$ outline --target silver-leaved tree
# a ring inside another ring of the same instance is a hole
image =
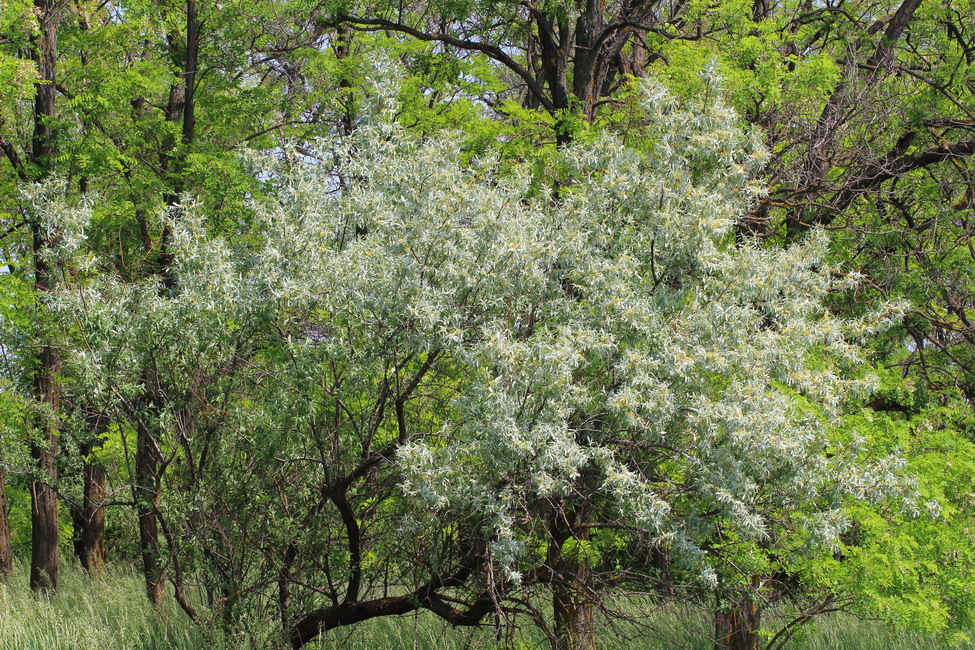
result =
[[[140,440],[133,487],[149,592],[170,579],[185,610],[197,616],[185,585],[206,584],[204,604],[233,626],[243,611],[262,611],[297,648],[332,628],[424,608],[459,626],[494,620],[501,634],[511,617],[528,612],[558,648],[592,648],[595,604],[622,589],[706,600],[719,614],[714,634],[727,645],[753,644],[758,637],[758,600],[800,552],[827,552],[846,527],[845,499],[907,498],[896,459],[866,459],[853,434],[832,432],[828,426],[848,398],[870,385],[858,359],[857,341],[896,313],[841,320],[824,308],[826,293],[855,285],[822,262],[828,240],[820,234],[786,250],[765,250],[731,230],[762,190],[754,181],[767,155],[756,136],[741,131],[711,78],[708,96],[683,106],[657,85],[645,85],[639,152],[611,135],[562,149],[549,166],[492,158],[470,161],[451,136],[418,142],[379,110],[336,155],[340,165],[271,165],[260,173],[277,187],[277,200],[254,206],[252,224],[234,238],[214,236],[201,212],[185,204],[173,229],[173,286],[76,271],[50,300],[74,343],[64,362],[71,389],[109,416],[118,435]],[[60,228],[76,269],[98,269],[79,244],[83,218]],[[551,594],[551,611],[539,611],[539,591]]]

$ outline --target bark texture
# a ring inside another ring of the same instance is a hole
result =
[[[37,468],[37,478],[30,485],[31,502],[32,542],[30,581],[32,589],[39,591],[56,590],[58,581],[58,500],[55,488],[57,477],[56,458],[59,440],[57,427],[53,419],[57,412],[59,399],[58,380],[60,360],[56,349],[46,342],[41,348],[34,380],[37,399],[49,409],[49,413],[38,417],[39,436],[31,446],[31,453]],[[38,81],[35,85],[34,122],[30,155],[31,173],[39,182],[49,175],[57,152],[52,123],[55,117],[56,68],[59,7],[53,0],[36,0],[35,9],[39,23],[39,30],[35,38],[32,56],[37,67]],[[36,215],[30,223],[34,264],[35,288],[38,292],[50,292],[52,285],[51,270],[43,256],[51,244]]]
[[[586,551],[589,540],[589,528],[583,525],[587,522],[587,509],[582,506],[557,509],[550,526],[551,544],[548,563],[553,573],[552,597],[554,629],[553,650],[595,650],[596,640],[593,607],[592,569]]]
[[[103,571],[105,564],[105,503],[107,495],[106,482],[106,472],[104,467],[98,460],[86,462],[83,468],[83,501],[75,519],[76,531],[75,552],[83,568],[91,575],[97,575]]]
[[[157,513],[160,499],[157,480],[160,460],[158,442],[144,423],[140,422],[137,428],[136,459],[135,465],[136,481],[135,489],[142,560],[148,598],[152,602],[158,604],[163,600],[164,593]]]

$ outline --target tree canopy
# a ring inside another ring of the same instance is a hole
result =
[[[844,609],[936,633],[959,634],[970,625],[971,514],[971,268],[973,15],[969,3],[619,2],[210,3],[202,0],[67,4],[9,0],[0,13],[0,219],[3,230],[2,382],[0,386],[0,581],[29,547],[32,588],[55,591],[60,557],[69,547],[93,576],[110,560],[138,562],[151,602],[172,596],[197,625],[219,625],[255,643],[303,645],[330,629],[425,608],[453,626],[492,626],[505,644],[520,624],[538,626],[556,648],[593,648],[600,617],[634,594],[708,610],[719,646],[781,647],[814,615]],[[778,601],[793,617],[767,628],[761,613]]]

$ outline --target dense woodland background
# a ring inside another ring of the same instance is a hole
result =
[[[654,639],[667,638],[655,610],[700,617],[717,648],[781,647],[817,617],[842,611],[963,644],[975,623],[975,413],[975,8],[968,0],[834,1],[696,0],[336,1],[0,0],[0,353],[0,593],[22,580],[43,595],[59,591],[59,567],[78,561],[93,581],[134,566],[159,612],[172,599],[193,624],[227,643],[299,647],[363,621],[427,610],[453,627],[483,627],[498,646],[514,646],[526,630],[558,649],[595,648],[606,621],[628,621]]]

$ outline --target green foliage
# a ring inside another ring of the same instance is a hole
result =
[[[975,539],[971,536],[973,479],[975,453],[970,434],[973,425],[970,407],[962,402],[944,406],[924,401],[911,383],[888,376],[878,394],[905,407],[905,412],[864,410],[861,415],[844,417],[841,427],[855,426],[864,436],[866,445],[883,451],[896,450],[907,458],[909,471],[916,475],[919,494],[928,507],[902,513],[883,505],[850,505],[849,515],[855,523],[838,548],[838,558],[814,566],[812,579],[852,598],[857,611],[888,621],[898,627],[945,635],[953,644],[968,638],[960,631],[970,629],[973,603],[969,587],[971,573],[975,567]]]
[[[38,33],[32,2],[2,0],[0,7],[0,183],[3,259],[14,266],[0,288],[0,447],[18,552],[27,548],[29,444],[42,421],[62,431],[60,495],[77,503],[84,460],[107,463],[118,494],[126,492],[138,424],[148,426],[166,460],[160,509],[175,534],[163,549],[208,590],[200,610],[257,628],[252,638],[270,640],[278,568],[294,562],[293,614],[344,597],[342,583],[357,565],[366,597],[414,587],[475,545],[491,565],[491,588],[510,594],[552,555],[607,571],[691,585],[677,597],[779,597],[781,584],[752,586],[756,575],[953,642],[971,625],[973,384],[970,162],[958,155],[867,189],[839,209],[830,239],[817,232],[801,243],[794,219],[821,220],[846,183],[892,167],[889,161],[971,136],[971,2],[922,3],[889,60],[873,65],[896,4],[874,3],[846,11],[730,0],[669,4],[601,62],[617,76],[593,92],[594,106],[573,95],[557,107],[538,108],[560,83],[571,90],[585,49],[565,36],[562,71],[538,53],[545,34],[581,34],[583,3],[452,0],[411,4],[342,2],[204,3],[192,138],[165,108],[181,89],[186,17],[179,3],[73,4],[60,13],[56,133],[58,184],[21,192],[13,165],[30,154],[35,69],[28,58]],[[62,408],[39,407],[30,397],[39,341],[54,341],[64,354]],[[24,222],[38,219],[60,284],[56,295],[41,297],[33,288]],[[605,527],[555,548],[547,530],[553,509],[585,507]],[[732,229],[752,209],[771,226],[790,218],[789,247],[777,251]],[[335,20],[342,12],[399,21],[434,42],[364,25],[349,30]],[[113,420],[103,445],[83,456],[87,412],[95,409]],[[358,564],[341,534],[353,528],[332,491],[341,484],[363,540]],[[113,510],[123,555],[138,556],[132,512]],[[524,76],[476,46],[496,44],[542,88],[528,92]],[[168,253],[175,255],[171,287],[159,282]],[[650,73],[669,89],[630,77]],[[603,3],[603,19],[627,3]],[[666,550],[668,566],[648,567]]]

